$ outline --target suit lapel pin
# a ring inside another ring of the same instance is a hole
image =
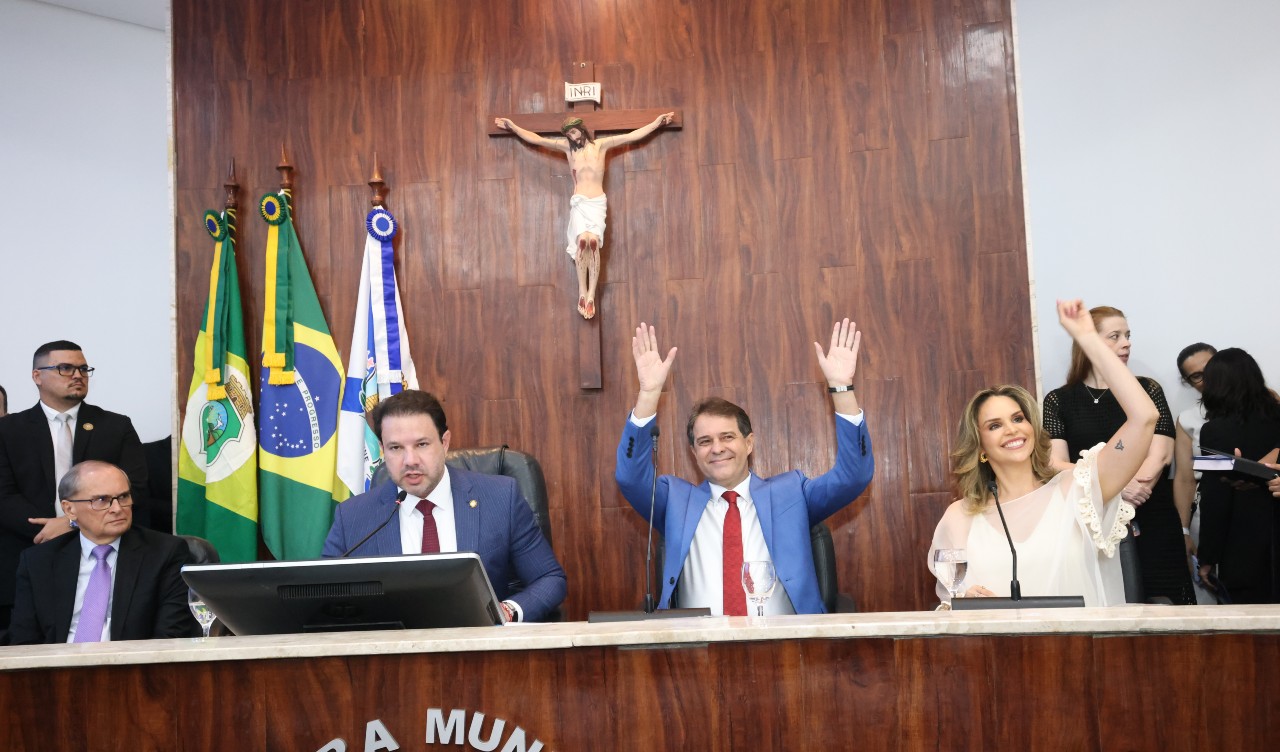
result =
[[[94,424],[86,422],[81,426],[83,430],[90,431],[94,430]]]
[[[470,503],[469,504],[470,508],[475,508],[479,505],[478,504],[477,500],[473,499],[468,502]]]

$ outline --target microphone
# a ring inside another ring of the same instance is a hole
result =
[[[660,431],[656,417],[650,425],[650,432],[652,439],[652,458],[654,469],[651,490],[651,500],[648,518],[648,527],[645,574],[646,586],[644,600],[644,612],[650,614],[657,610],[652,587],[653,519],[656,507],[657,459],[658,440],[660,435]]]
[[[357,543],[342,554],[339,558],[345,558],[358,549],[389,524],[398,511],[407,496],[407,491],[401,489],[395,498],[395,504],[391,512],[385,520],[376,528],[363,538]]]
[[[1004,532],[1006,536],[1012,556],[1012,579],[1010,585],[1010,599],[1014,601],[1022,600],[1017,572],[1017,553],[999,501],[997,481],[989,481],[986,488],[993,496]]]

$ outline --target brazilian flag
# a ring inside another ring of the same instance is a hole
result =
[[[337,476],[337,429],[343,385],[343,368],[308,271],[294,226],[288,191],[266,194],[259,203],[260,214],[268,225],[260,390],[259,493],[263,539],[275,558],[282,560],[318,558],[332,521],[335,504],[348,496]]]
[[[193,376],[182,427],[182,443],[178,463],[177,533],[205,537],[215,545],[223,562],[243,562],[256,560],[258,534],[257,443],[235,252],[235,209],[229,208],[223,213],[207,211],[203,222],[215,242],[206,310],[195,347]]]

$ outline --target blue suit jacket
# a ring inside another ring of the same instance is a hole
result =
[[[567,588],[565,574],[547,541],[537,526],[530,508],[512,478],[470,472],[450,467],[449,472],[453,498],[458,551],[479,553],[498,600],[511,600],[519,605],[527,622],[543,619],[563,601]],[[324,545],[322,555],[327,558],[338,557],[392,515],[398,487],[389,481],[337,505],[333,524]],[[400,521],[397,513],[387,525],[352,555],[365,557],[402,555]],[[524,584],[520,592],[512,592],[515,579]]]
[[[826,610],[820,594],[812,556],[810,528],[855,500],[873,478],[874,462],[865,423],[858,427],[844,418],[837,418],[837,455],[833,468],[813,480],[794,470],[766,479],[750,474],[750,492],[777,575],[797,613],[822,613]],[[697,526],[710,499],[710,484],[706,481],[696,486],[674,476],[661,475],[657,482],[653,524],[663,533],[665,552],[660,608],[669,608]],[[652,440],[649,426],[636,427],[628,417],[617,452],[615,478],[625,498],[642,517],[648,518],[653,473]]]

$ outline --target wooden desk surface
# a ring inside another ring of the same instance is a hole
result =
[[[948,749],[1261,749],[1280,740],[1280,606],[1235,607],[1134,607],[1040,611],[890,613],[753,619],[721,617],[633,623],[530,625],[479,629],[250,637],[0,648],[0,749],[361,750],[366,739],[395,739],[400,750],[461,749]]]

